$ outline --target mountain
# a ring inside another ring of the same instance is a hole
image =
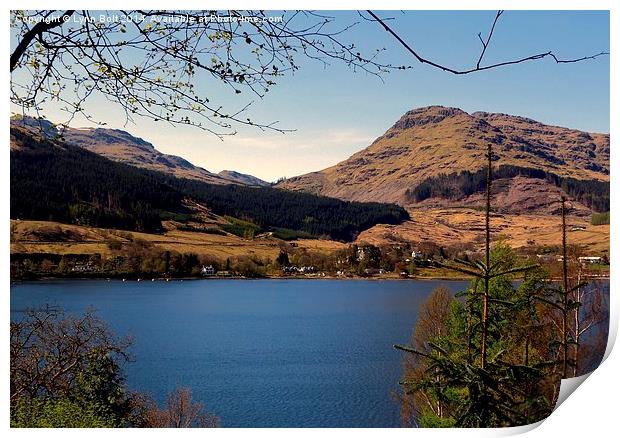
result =
[[[219,176],[225,179],[239,184],[251,186],[269,186],[271,184],[257,177],[250,175],[230,170],[224,170],[218,173]]]
[[[11,126],[10,177],[10,213],[12,219],[54,221],[71,224],[152,232],[158,232],[164,229],[163,221],[174,221],[185,227],[207,215],[216,215],[227,222],[218,232],[246,235],[267,231],[290,236],[301,235],[314,237],[327,236],[336,240],[351,241],[362,231],[378,224],[399,224],[410,217],[404,209],[393,204],[349,202],[305,193],[292,192],[269,187],[252,187],[236,184],[212,184],[191,178],[179,178],[169,173],[145,169],[117,162],[62,140],[47,138],[36,131],[15,125]]]
[[[267,183],[255,177],[231,171],[225,171],[219,174],[212,173],[205,169],[194,165],[181,157],[161,153],[152,144],[125,131],[118,129],[92,128],[80,128],[64,127],[59,130],[53,123],[44,119],[35,119],[31,117],[18,117],[11,120],[12,125],[24,127],[35,132],[41,132],[50,139],[61,135],[65,142],[85,149],[115,161],[141,168],[167,173],[182,178],[189,178],[213,184],[239,184],[257,186],[265,186]]]
[[[489,142],[493,147],[495,167],[500,174],[495,187],[498,208],[515,208],[519,211],[534,211],[547,208],[550,201],[563,193],[576,200],[575,209],[585,214],[590,209],[608,209],[610,144],[608,134],[590,133],[544,124],[524,117],[483,112],[468,113],[460,109],[437,106],[430,106],[409,111],[371,145],[347,159],[327,169],[291,178],[279,183],[277,187],[335,197],[346,200],[394,202],[405,206],[428,205],[469,205],[481,201],[480,191],[484,188],[484,177],[480,186],[480,171],[486,164],[485,155]]]

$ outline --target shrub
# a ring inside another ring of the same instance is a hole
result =
[[[609,225],[610,223],[610,212],[606,212],[604,213],[593,213],[591,220],[591,224],[596,226],[597,225]]]

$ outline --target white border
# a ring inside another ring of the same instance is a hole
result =
[[[619,132],[618,125],[620,114],[618,110],[619,92],[618,82],[620,78],[618,48],[620,37],[618,30],[619,2],[611,0],[570,1],[548,0],[468,0],[398,1],[394,0],[372,1],[367,0],[334,2],[322,0],[316,1],[275,0],[253,1],[218,1],[205,2],[180,0],[173,3],[176,9],[229,9],[304,9],[327,10],[367,9],[382,10],[396,9],[439,10],[480,10],[484,9],[533,10],[610,10],[611,40],[611,83],[610,132],[613,145]],[[545,437],[554,436],[608,436],[615,427],[617,399],[619,387],[617,371],[620,367],[619,353],[610,351],[617,335],[619,306],[615,294],[618,283],[616,276],[611,275],[611,310],[609,342],[605,361],[565,403],[537,428],[530,432],[531,436]],[[2,273],[3,313],[3,326],[8,328],[10,295],[9,290],[9,148],[5,146],[1,165],[2,182],[0,186],[0,209],[4,218],[3,226],[4,232],[0,231],[0,269]],[[483,430],[465,429],[444,429],[440,430],[422,429],[414,431],[403,429],[321,429],[319,433],[331,436],[340,436],[351,433],[362,437],[388,434],[406,436],[412,434],[424,436],[469,436],[473,437],[510,435],[531,430],[532,426],[520,428]],[[313,436],[318,431],[311,429],[221,429],[217,430],[186,430],[182,433],[195,435],[206,433],[222,436],[238,436],[250,433],[254,436]],[[86,2],[68,1],[57,2],[43,1],[13,1],[5,5],[4,18],[8,28],[9,9],[83,8]],[[89,1],[86,7],[90,9],[123,9],[136,8],[167,8],[172,2],[158,1],[123,1],[112,0],[106,1]],[[1,370],[4,407],[2,418],[3,429],[9,428],[8,392],[8,354],[4,354]],[[15,436],[24,436],[36,433],[62,437],[84,435],[82,430],[9,430]],[[165,436],[171,431],[162,430],[90,430],[88,434],[131,434]],[[8,29],[5,29],[3,41],[5,57],[3,70],[7,76],[4,87],[5,103],[9,109],[9,83],[8,53],[10,49]],[[618,220],[617,198],[613,195],[620,187],[620,183],[612,179],[611,184],[612,231],[616,229]],[[615,232],[612,232],[610,251],[613,274],[620,269],[620,263],[617,259]],[[611,175],[617,174],[615,144],[611,149]],[[9,352],[9,340],[6,331],[1,342],[2,352]],[[3,138],[9,140],[8,123],[1,126]]]

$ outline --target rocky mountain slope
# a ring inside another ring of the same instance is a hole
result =
[[[227,180],[235,182],[241,184],[253,186],[269,186],[269,183],[257,177],[250,175],[231,170],[224,170],[218,173],[219,176]]]
[[[43,119],[23,118],[19,117],[11,119],[11,124],[16,125],[40,132],[49,138],[61,135],[67,143],[78,146],[112,160],[141,168],[168,173],[181,178],[188,178],[215,184],[238,184],[254,186],[265,186],[269,184],[255,177],[232,171],[224,171],[219,174],[213,173],[203,168],[194,165],[188,161],[178,156],[161,153],[152,144],[125,131],[118,129],[94,128],[75,128],[69,127],[63,128],[61,133],[51,122]]]
[[[457,108],[431,106],[412,110],[403,115],[385,134],[375,140],[370,146],[334,166],[321,171],[287,179],[279,184],[281,188],[305,191],[350,200],[394,202],[404,205],[426,204],[441,205],[469,205],[477,199],[474,193],[461,196],[433,196],[418,201],[412,195],[420,185],[431,182],[440,175],[451,175],[448,182],[456,182],[459,172],[475,173],[485,166],[485,152],[489,142],[493,147],[496,165],[511,166],[525,171],[526,175],[499,181],[496,187],[498,207],[515,208],[530,212],[547,207],[550,199],[556,199],[566,181],[579,185],[579,181],[609,182],[609,135],[586,132],[544,124],[530,119],[511,115],[477,112],[470,114]],[[531,169],[545,172],[543,177],[531,177]],[[588,210],[591,205],[576,205],[577,209]]]

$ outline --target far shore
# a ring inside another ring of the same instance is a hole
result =
[[[132,276],[122,277],[118,276],[114,277],[76,276],[65,277],[51,276],[45,276],[33,278],[11,279],[11,284],[15,283],[47,281],[81,281],[88,280],[107,281],[130,282],[168,282],[191,281],[199,281],[204,280],[208,281],[221,280],[330,280],[353,281],[417,281],[421,280],[436,281],[469,281],[473,277],[463,276],[431,276],[429,275],[404,277],[391,275],[362,277],[364,276],[337,276],[333,275],[317,276],[292,276],[268,276],[254,277],[232,276],[180,277],[144,277]],[[592,275],[587,279],[604,280],[610,280],[610,275]]]
[[[219,280],[331,280],[354,281],[352,280],[379,281],[405,281],[420,280],[463,281],[471,280],[471,277],[463,276],[414,276],[404,277],[391,275],[379,276],[338,276],[334,275],[314,276],[292,276],[263,276],[255,277],[233,276],[177,277],[144,277],[130,276],[124,277],[116,276],[112,277],[96,276],[45,276],[29,278],[11,279],[11,283],[47,281],[81,281],[86,280],[132,282],[167,282],[190,281],[197,281],[204,280],[208,281]]]

